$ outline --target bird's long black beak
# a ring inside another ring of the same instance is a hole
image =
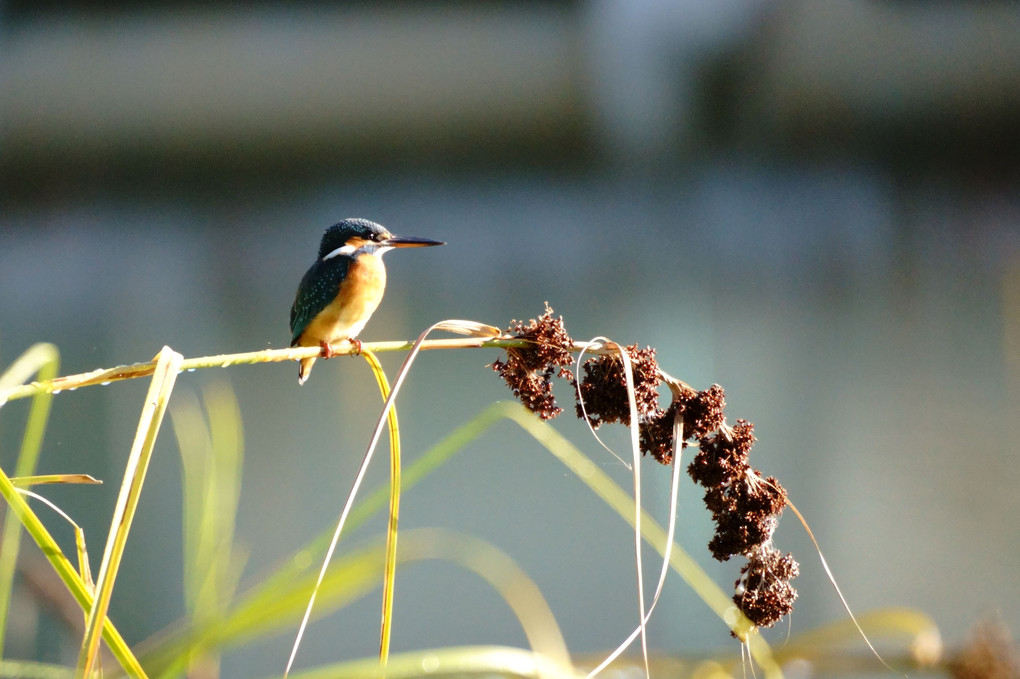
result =
[[[445,245],[447,243],[425,238],[405,236],[391,236],[379,244],[395,248],[408,247],[421,247]]]

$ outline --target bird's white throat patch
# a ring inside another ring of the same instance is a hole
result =
[[[322,261],[326,261],[341,255],[352,255],[358,247],[353,244],[347,244],[330,252],[322,258]]]

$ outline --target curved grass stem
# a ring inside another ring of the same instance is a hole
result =
[[[1,542],[4,548],[0,554],[0,658],[3,654],[3,643],[6,636],[6,623],[21,537],[21,522],[16,512],[10,512],[5,517]],[[52,398],[50,394],[42,392],[34,395],[14,472],[15,477],[31,477],[35,471],[50,410]],[[54,378],[59,370],[60,357],[56,345],[41,343],[33,346],[15,361],[0,377],[0,390],[21,384],[34,374],[42,381]]]
[[[395,406],[388,409],[387,415],[390,444],[390,465],[391,473],[389,511],[389,518],[387,526],[380,638],[379,663],[384,666],[388,663],[392,626],[392,621],[397,555],[397,543],[400,495],[401,489],[401,469],[399,427]],[[362,355],[371,367],[381,393],[383,403],[387,401],[390,395],[390,388],[381,364],[372,352],[363,351]]]

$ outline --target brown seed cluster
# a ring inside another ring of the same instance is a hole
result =
[[[793,604],[797,596],[796,590],[790,585],[790,581],[799,574],[799,565],[790,554],[782,554],[772,546],[762,546],[752,552],[748,562],[742,567],[739,578],[735,584],[736,593],[733,598],[734,602],[750,621],[759,627],[770,627],[793,610]]]
[[[532,319],[527,325],[515,320],[507,332],[515,337],[529,342],[529,346],[506,349],[506,360],[496,360],[491,366],[504,380],[521,403],[544,420],[552,419],[564,410],[557,406],[553,395],[552,378],[555,374],[561,377],[571,378],[569,366],[573,364],[573,341],[567,333],[561,317],[553,318],[553,311],[547,302],[544,314],[537,319]]]
[[[654,416],[647,419],[640,427],[640,447],[643,453],[650,455],[659,462],[665,465],[672,465],[674,453],[674,426],[679,412],[681,416],[681,424],[686,429],[686,424],[683,420],[683,402],[676,400],[665,410],[658,409]],[[685,438],[685,434],[681,434],[681,438]],[[691,389],[692,394],[698,393]],[[680,445],[687,445],[681,441]]]
[[[618,355],[608,354],[594,357],[586,361],[583,366],[584,375],[577,389],[579,395],[576,404],[576,412],[579,419],[587,418],[593,428],[599,428],[602,424],[618,422],[626,425],[630,425],[630,415],[626,376],[622,359]],[[643,422],[659,412],[659,401],[658,388],[663,381],[655,357],[655,350],[649,346],[642,350],[635,345],[624,348],[631,363],[635,399],[639,421]]]
[[[724,422],[725,396],[723,388],[716,384],[703,391],[695,392],[692,396],[683,391],[677,399],[682,404],[684,419],[686,439],[702,440],[711,432],[721,427]]]
[[[797,594],[790,582],[799,572],[798,563],[788,554],[782,555],[772,545],[772,537],[780,515],[787,502],[787,492],[775,477],[764,477],[750,466],[748,455],[755,440],[752,423],[741,419],[732,428],[722,424],[715,433],[707,434],[700,439],[699,451],[688,468],[689,476],[705,488],[704,502],[712,514],[717,529],[708,546],[716,560],[725,561],[734,555],[743,555],[748,559],[735,586],[736,593],[732,600],[757,627],[770,627],[792,610]]]
[[[687,469],[691,478],[706,489],[704,499],[717,527],[708,549],[722,562],[737,554],[748,558],[735,585],[734,602],[757,627],[770,627],[792,610],[797,593],[790,583],[800,568],[790,554],[782,554],[772,546],[772,536],[787,499],[786,491],[775,477],[764,478],[749,464],[748,455],[755,441],[752,423],[740,419],[732,428],[725,423],[725,393],[719,384],[700,392],[673,378],[667,378],[673,397],[668,408],[660,408],[658,391],[665,378],[655,359],[655,349],[633,345],[624,349],[631,362],[641,450],[663,464],[673,464],[675,446],[687,447],[687,441],[696,441],[699,451]],[[507,333],[531,343],[526,347],[508,349],[505,362],[497,360],[493,366],[524,405],[547,421],[563,411],[555,403],[551,382],[554,375],[570,380],[577,398],[576,414],[596,428],[608,423],[630,424],[629,398],[623,362],[618,354],[603,354],[585,361],[579,385],[571,373],[573,341],[566,332],[561,317],[554,319],[547,303],[544,315],[525,324],[515,321]],[[675,424],[681,424],[680,441],[674,441]]]
[[[650,455],[664,465],[672,464],[674,451],[674,424],[679,414],[683,428],[678,444],[682,447],[687,447],[686,440],[697,440],[723,424],[724,394],[721,387],[714,385],[707,390],[699,392],[681,382],[676,382],[670,385],[673,390],[673,400],[667,409],[656,408],[655,412],[641,423],[640,437],[642,452]]]

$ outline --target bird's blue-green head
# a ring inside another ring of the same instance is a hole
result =
[[[348,218],[329,227],[322,236],[318,255],[320,260],[324,261],[340,255],[355,256],[364,253],[372,253],[380,255],[392,248],[409,247],[422,247],[440,245],[445,243],[425,238],[396,236],[379,224],[363,218]]]

